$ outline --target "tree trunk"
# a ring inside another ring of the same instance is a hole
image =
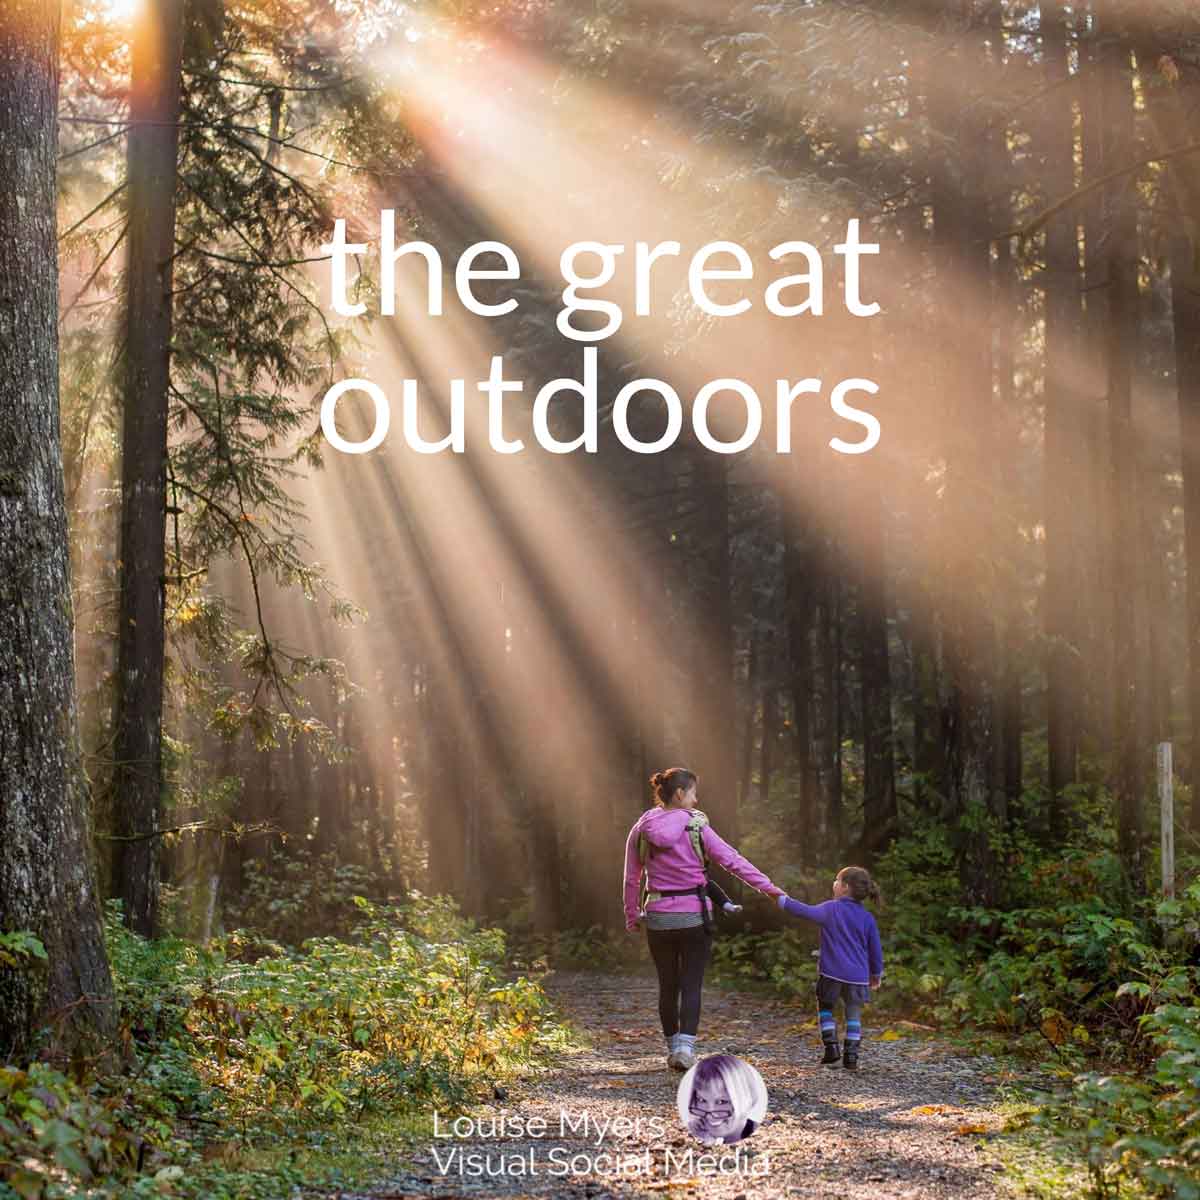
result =
[[[1024,649],[1021,581],[1018,567],[1020,548],[1011,520],[1002,534],[1006,558],[1013,566],[1004,576],[1001,601],[1003,636],[997,685],[997,773],[1002,786],[1010,827],[1022,794],[1023,751],[1022,746],[1022,720],[1023,710],[1022,665]],[[1013,261],[1011,239],[1005,239],[997,247],[993,326],[998,330],[994,360],[995,388],[998,417],[1008,416],[1003,425],[1004,451],[1019,455],[1019,407],[1015,389],[1013,348],[1017,334],[1014,318],[1018,308],[1018,278]],[[993,225],[1008,228],[1014,216],[1007,196],[994,206]]]
[[[861,516],[857,530],[859,569],[858,605],[864,773],[862,854],[869,862],[883,850],[897,830],[898,814],[895,781],[890,662],[882,496],[875,462],[863,464],[863,483],[860,495]]]
[[[926,612],[913,615],[911,642],[914,780],[913,799],[918,808],[929,813],[937,811],[944,803],[948,791],[944,744],[942,740],[938,698],[940,691],[941,638],[940,617],[934,609],[937,600],[928,588],[917,588],[917,601],[924,601]]]
[[[1190,828],[1200,834],[1200,277],[1196,256],[1199,248],[1188,238],[1180,238],[1173,248],[1171,274],[1176,370],[1180,428],[1185,539],[1188,665],[1188,702],[1190,726],[1190,773],[1191,793]]]
[[[183,0],[148,0],[134,35],[128,142],[129,245],[125,345],[125,387],[122,450],[122,505],[114,789],[117,835],[138,840],[118,842],[114,884],[124,903],[126,924],[148,937],[157,930],[159,841],[155,835],[161,808],[165,558],[165,498],[179,100],[183,26]]]
[[[1061,844],[1068,832],[1069,803],[1062,791],[1076,780],[1083,673],[1081,669],[1081,623],[1078,600],[1083,591],[1079,566],[1079,503],[1086,474],[1081,460],[1086,442],[1082,432],[1080,399],[1073,385],[1072,352],[1080,332],[1080,284],[1075,210],[1070,208],[1050,221],[1046,229],[1044,274],[1045,379],[1044,468],[1046,572],[1043,600],[1046,658],[1048,766],[1051,838]],[[1043,136],[1046,200],[1053,201],[1072,191],[1075,155],[1072,111],[1067,87],[1069,34],[1064,6],[1054,0],[1042,4],[1042,31],[1047,95]]]
[[[736,727],[736,708],[733,681],[733,642],[729,534],[728,464],[725,458],[697,446],[695,464],[699,536],[702,540],[699,569],[702,575],[697,593],[702,645],[697,648],[698,675],[694,700],[696,716],[695,740],[684,765],[700,774],[701,807],[724,840],[737,844],[737,752],[731,733]]]
[[[1115,739],[1112,787],[1117,819],[1118,850],[1132,891],[1140,896],[1144,891],[1145,866],[1141,809],[1141,752],[1137,732],[1137,674],[1134,582],[1137,570],[1137,479],[1131,392],[1133,351],[1138,319],[1137,242],[1134,175],[1126,175],[1112,183],[1107,194],[1108,236],[1108,266],[1107,397],[1110,456],[1109,495],[1113,575],[1111,644],[1113,649]],[[1102,122],[1106,133],[1105,162],[1114,166],[1134,160],[1134,115],[1129,46],[1122,41],[1111,41],[1102,52],[1105,109]],[[1110,37],[1119,30],[1110,26],[1103,31]]]
[[[0,1060],[24,1054],[43,1020],[55,1025],[55,1039],[65,1050],[83,1046],[113,1028],[112,990],[93,879],[86,787],[78,747],[68,538],[59,429],[56,191],[59,5],[41,0],[11,0],[0,8],[0,292],[0,548],[0,872],[0,931],[30,931],[42,941],[47,958],[0,969]]]
[[[762,721],[762,739],[759,780],[759,796],[762,801],[768,801],[770,794],[770,783],[775,761],[775,752],[780,722],[779,695],[774,671],[775,653],[775,635],[773,629],[766,634],[766,646],[764,654],[764,678],[761,691],[763,712]]]
[[[811,646],[811,628],[815,606],[814,598],[816,557],[811,548],[812,531],[798,514],[793,514],[786,531],[785,576],[787,617],[786,624],[790,664],[789,687],[792,701],[794,744],[799,784],[789,835],[790,844],[803,849],[822,836],[811,740],[810,708],[813,685],[813,668]]]
[[[1084,663],[1085,747],[1095,755],[1108,755],[1113,740],[1113,683],[1110,627],[1113,584],[1106,476],[1110,449],[1107,443],[1106,385],[1107,287],[1105,194],[1096,186],[1079,204],[1085,244],[1083,283],[1083,353],[1074,387],[1081,404],[1083,437],[1086,444],[1084,460],[1094,465],[1076,502],[1089,519],[1081,523],[1083,576],[1080,600],[1088,625],[1088,658]],[[1083,182],[1093,186],[1105,175],[1104,85],[1096,23],[1082,22],[1078,29],[1079,62],[1083,77],[1081,84]]]
[[[960,114],[947,123],[945,149],[933,168],[934,253],[947,328],[941,337],[952,350],[946,364],[948,395],[955,398],[947,412],[945,485],[942,500],[942,570],[940,606],[943,622],[942,722],[947,768],[947,815],[955,825],[961,886],[967,904],[993,905],[997,880],[988,829],[1004,802],[997,785],[994,743],[995,635],[992,617],[985,605],[991,555],[996,547],[990,436],[990,410],[992,402],[989,308],[989,228],[984,194],[985,134],[978,111],[954,106],[956,81],[981,68],[982,58],[974,31],[964,30],[957,54],[946,54],[938,65],[934,112]]]
[[[760,691],[758,678],[760,662],[759,632],[752,616],[747,655],[747,670],[741,772],[741,780],[739,788],[739,810],[746,804],[751,792],[753,780],[753,765],[756,737],[756,722]]]
[[[895,786],[890,667],[888,649],[888,631],[884,581],[863,576],[859,603],[864,751],[864,811],[863,852],[870,860],[884,848],[897,829],[898,814]]]

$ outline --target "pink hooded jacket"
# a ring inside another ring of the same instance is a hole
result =
[[[645,811],[631,829],[627,839],[624,876],[624,905],[627,929],[633,930],[641,914],[638,907],[640,885],[643,868],[638,855],[639,836],[644,835],[651,848],[645,868],[649,890],[676,890],[704,885],[704,869],[685,830],[692,813],[684,808],[655,808]],[[770,897],[781,895],[782,891],[707,825],[702,831],[701,837],[710,859],[736,876],[748,885]],[[700,899],[692,894],[652,901],[646,911],[678,913],[700,911]]]

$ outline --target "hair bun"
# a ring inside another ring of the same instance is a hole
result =
[[[665,770],[657,772],[649,780],[656,802],[660,807],[665,807],[677,789],[686,789],[696,783],[698,778],[693,772],[681,767],[670,767]]]

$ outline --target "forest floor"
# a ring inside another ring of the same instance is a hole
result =
[[[492,1118],[544,1118],[549,1131],[542,1137],[489,1137],[485,1127],[464,1138],[418,1138],[395,1150],[394,1164],[380,1164],[379,1182],[364,1190],[305,1193],[333,1200],[445,1200],[451,1197],[571,1196],[583,1200],[694,1197],[704,1200],[800,1197],[847,1200],[969,1200],[1013,1195],[1014,1188],[1002,1158],[1000,1081],[1010,1077],[994,1058],[949,1044],[926,1027],[907,1021],[871,1021],[875,1006],[866,1009],[864,1047],[858,1072],[820,1065],[814,1015],[803,1002],[706,986],[698,1052],[738,1054],[760,1070],[770,1094],[766,1120],[750,1139],[714,1152],[697,1144],[680,1124],[675,1104],[680,1075],[665,1068],[665,1046],[657,1024],[655,981],[643,975],[555,972],[544,983],[563,1017],[577,1029],[579,1046],[538,1076],[517,1082],[470,1115],[480,1125]],[[477,1155],[504,1174],[473,1176],[447,1160],[452,1146]],[[651,1174],[604,1174],[611,1163],[596,1156],[613,1152],[650,1166]],[[641,1119],[639,1135],[596,1139],[607,1118]],[[591,1135],[560,1126],[563,1113],[578,1127],[586,1113]]]

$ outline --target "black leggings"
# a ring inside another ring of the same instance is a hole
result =
[[[659,1009],[664,1035],[669,1038],[678,1032],[694,1035],[698,1032],[703,978],[709,955],[712,937],[701,925],[687,928],[661,930],[647,929],[647,942],[658,973],[659,987]]]

